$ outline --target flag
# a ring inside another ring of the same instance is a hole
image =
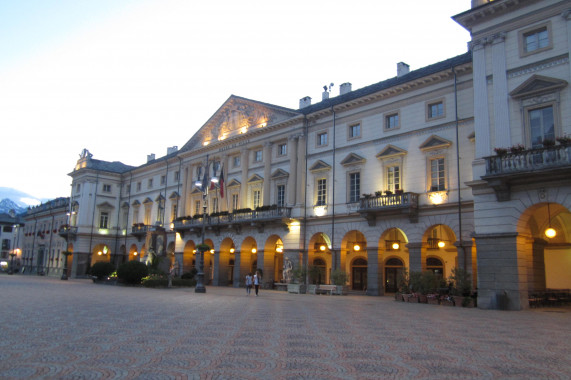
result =
[[[207,187],[207,174],[206,170],[205,170],[203,178],[201,185],[201,191],[204,193],[206,191]]]
[[[224,198],[224,180],[223,167],[222,167],[220,175],[219,183],[220,189],[220,194],[221,198]]]

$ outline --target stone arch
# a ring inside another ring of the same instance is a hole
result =
[[[111,253],[111,249],[110,248],[107,244],[101,243],[95,245],[92,250],[92,254],[91,265],[92,265],[98,262],[110,262]]]
[[[268,236],[264,245],[263,256],[258,255],[259,259],[263,258],[263,263],[258,261],[258,267],[262,269],[263,273],[263,282],[268,287],[272,287],[275,282],[282,282],[283,278],[283,267],[285,248],[282,238],[276,234]]]
[[[240,245],[239,252],[236,256],[235,267],[235,275],[234,286],[240,286],[244,285],[244,281],[246,274],[255,272],[253,271],[257,269],[257,253],[258,247],[257,242],[255,238],[251,236],[245,237]]]
[[[236,249],[234,241],[231,237],[227,237],[222,240],[217,258],[218,260],[218,284],[222,286],[233,286],[234,277],[235,255]],[[215,264],[216,266],[216,259]]]
[[[308,247],[309,279],[310,283],[315,283],[330,284],[330,278],[333,262],[331,239],[327,233],[319,232],[311,236]],[[322,260],[324,263],[324,267],[320,266],[317,268],[311,268],[315,266],[314,261],[317,260]]]
[[[427,257],[439,258],[442,261],[444,269],[442,276],[445,279],[451,276],[453,268],[457,267],[458,263],[458,251],[456,247],[456,235],[452,229],[448,225],[442,224],[435,224],[428,227],[425,231],[423,235],[420,255],[413,259],[411,254],[411,259],[410,271],[427,271]]]
[[[139,260],[140,254],[140,252],[138,252],[138,249],[136,244],[132,244],[129,249],[128,261],[137,260]]]
[[[363,233],[356,229],[346,232],[342,240],[340,250],[340,269],[349,274],[349,283],[352,284],[353,280],[351,276],[352,268],[351,264],[356,257],[367,257],[367,241]]]
[[[352,290],[363,291],[367,291],[367,283],[368,261],[365,252],[365,255],[362,254],[356,257],[353,257],[350,264],[351,271],[350,274],[350,282]]]
[[[193,269],[197,269],[196,266],[196,256],[195,258],[196,250],[196,244],[193,240],[189,240],[185,243],[183,251],[182,268],[182,274],[189,272]]]

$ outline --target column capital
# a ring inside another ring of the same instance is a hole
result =
[[[568,10],[563,11],[561,15],[565,20],[570,21],[571,21],[571,9],[566,9]]]
[[[500,43],[504,42],[507,34],[506,32],[500,32],[498,33],[493,35],[489,37],[488,38],[489,43],[494,44]]]

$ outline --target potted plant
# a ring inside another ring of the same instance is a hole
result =
[[[494,148],[494,152],[495,152],[497,156],[501,157],[505,156],[508,152],[508,149],[504,148],[496,147],[498,148]]]
[[[410,281],[409,274],[405,266],[398,274],[397,279],[397,283],[398,293],[400,297],[399,301],[405,301],[409,298],[407,296],[410,292]]]
[[[306,281],[307,271],[303,268],[299,267],[294,269],[292,274],[293,276],[294,282],[287,285],[288,293],[306,294],[306,287],[305,283]]]
[[[337,288],[336,293],[339,294],[344,294],[345,292],[345,287],[349,277],[347,273],[341,269],[335,269],[331,274],[331,279],[333,283]]]
[[[451,277],[450,275],[450,280],[453,284],[452,291],[455,297],[454,298],[455,304],[458,306],[468,306],[472,301],[471,292],[472,294],[472,282],[470,273],[465,270],[461,268],[453,268]]]
[[[542,142],[543,147],[551,147],[555,146],[555,141],[551,139],[544,139]]]
[[[562,137],[557,137],[556,140],[559,144],[565,147],[571,146],[571,137],[567,136],[560,136]]]
[[[382,196],[383,194],[383,192],[381,191],[375,191],[375,196],[378,197]]]
[[[392,195],[392,191],[390,190],[385,190],[385,194],[388,195]]]
[[[524,145],[520,144],[519,144],[509,147],[510,153],[514,154],[518,154],[522,152],[526,149]]]

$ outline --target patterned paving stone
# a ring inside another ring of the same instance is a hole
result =
[[[0,275],[0,321],[3,327],[0,342],[0,379],[367,379],[571,379],[571,308],[505,312],[395,302],[391,297],[291,295],[284,292],[262,291],[259,297],[245,296],[243,289],[207,287],[207,294],[196,294],[193,289],[148,289],[132,287],[98,285],[86,280],[63,281],[42,277]]]

